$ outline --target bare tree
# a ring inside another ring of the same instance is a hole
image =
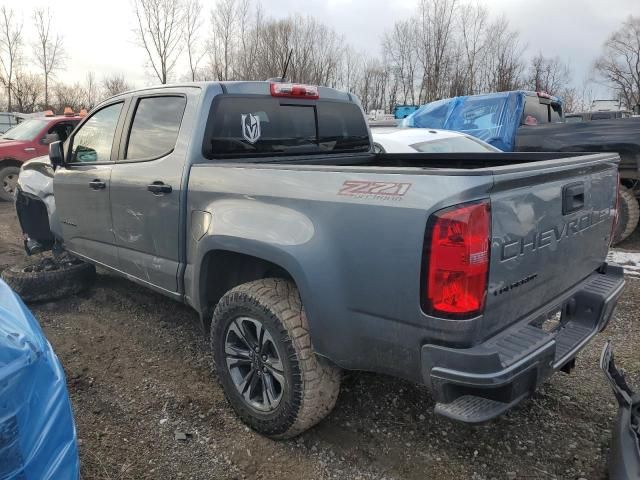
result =
[[[237,67],[240,78],[247,80],[257,80],[266,78],[261,78],[257,66],[258,54],[261,45],[259,40],[262,34],[263,16],[261,5],[258,1],[255,4],[255,9],[252,11],[253,0],[240,0],[237,11],[238,23],[238,32],[239,38]]]
[[[45,108],[49,108],[49,80],[55,73],[59,69],[63,67],[64,61],[63,40],[61,34],[56,34],[51,30],[52,16],[49,9],[37,8],[34,12],[33,17],[37,34],[37,40],[34,46],[34,53],[35,59],[38,65],[42,70],[44,78],[44,100]]]
[[[31,113],[35,111],[42,100],[42,95],[44,88],[42,80],[39,76],[31,73],[26,73],[17,69],[13,86],[13,93],[15,101],[15,109],[20,112],[25,113]]]
[[[84,106],[84,103],[86,92],[80,83],[66,84],[59,82],[53,85],[52,92],[53,99],[52,104],[53,109],[58,112],[63,112],[66,107],[68,107],[77,112]]]
[[[418,60],[422,68],[422,76],[420,88],[419,101],[432,101],[446,95],[447,88],[446,81],[451,64],[452,56],[451,57],[452,38],[454,34],[454,20],[459,0],[421,0],[418,10],[418,34],[417,38],[418,52]]]
[[[238,19],[238,9],[236,4],[236,0],[220,0],[215,6],[211,13],[212,37],[209,43],[210,61],[210,68],[218,80],[229,80],[234,77],[232,62],[235,58],[234,53],[236,42],[236,26]]]
[[[486,8],[480,5],[467,4],[461,7],[459,19],[460,23],[461,43],[464,61],[464,78],[465,84],[464,93],[471,94],[479,93],[481,89],[481,79],[478,70],[480,70],[486,55],[488,12]]]
[[[640,17],[629,16],[620,29],[614,32],[605,43],[603,52],[595,64],[595,70],[604,81],[614,89],[624,102],[627,108],[632,109],[640,104]]]
[[[559,57],[550,58],[544,56],[540,53],[531,60],[527,82],[527,87],[535,91],[543,91],[555,95],[560,95],[569,82],[571,73],[569,67],[561,61]]]
[[[145,50],[150,64],[154,73],[162,84],[166,84],[180,54],[184,20],[183,6],[180,0],[134,0],[134,11],[137,21],[136,35],[139,41]]]
[[[484,87],[487,91],[506,91],[518,89],[522,86],[522,77],[524,69],[524,65],[521,60],[525,49],[520,43],[518,33],[510,29],[508,22],[505,17],[501,17],[490,24],[488,28],[487,43],[487,55],[485,56]]]
[[[0,9],[0,65],[3,69],[0,73],[0,78],[5,86],[7,91],[7,107],[8,111],[12,111],[13,84],[15,71],[21,60],[22,38],[22,22],[17,19],[14,11],[3,5]]]
[[[125,79],[123,75],[119,74],[115,74],[104,77],[102,82],[103,86],[104,94],[105,98],[109,98],[118,94],[132,89],[132,87]]]
[[[83,107],[89,110],[93,108],[97,103],[99,98],[99,87],[96,81],[94,72],[89,72],[87,73],[84,90]]]
[[[341,76],[340,81],[341,87],[345,90],[352,92],[356,92],[357,85],[362,73],[363,61],[364,54],[357,52],[351,47],[347,46],[342,56]]]
[[[185,7],[184,26],[185,30],[184,35],[187,51],[191,80],[196,81],[198,74],[198,67],[206,52],[199,48],[200,40],[200,30],[202,26],[202,6],[199,0],[188,0]]]
[[[394,84],[399,84],[400,92],[400,101],[404,103],[416,104],[416,91],[415,87],[417,60],[416,56],[415,39],[417,34],[412,20],[406,20],[397,22],[390,34],[385,35],[383,42],[383,49],[386,59],[390,64],[393,72],[394,80]]]

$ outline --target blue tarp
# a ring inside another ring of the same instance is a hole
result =
[[[451,130],[462,132],[480,139],[504,151],[514,151],[515,135],[521,119],[525,98],[525,92],[519,91],[513,91],[470,96],[463,96],[432,102],[422,106],[415,112],[403,120],[401,126],[409,127],[432,128]]]
[[[63,370],[59,361],[36,320],[17,295],[13,293],[4,281],[0,280],[0,480],[75,480],[79,478],[79,460],[74,423]]]

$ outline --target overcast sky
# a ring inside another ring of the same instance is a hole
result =
[[[68,58],[65,70],[58,73],[58,78],[65,81],[83,81],[88,71],[93,71],[99,79],[105,74],[121,72],[137,87],[156,83],[146,67],[144,53],[136,44],[133,31],[134,22],[130,0],[19,0],[3,0],[6,4],[18,11],[24,21],[24,35],[31,41],[33,37],[31,14],[34,7],[49,5],[54,13],[57,28],[64,33],[65,48]],[[526,54],[531,55],[541,52],[549,57],[557,55],[571,66],[575,73],[574,86],[580,87],[590,74],[592,65],[608,35],[620,25],[629,14],[640,15],[640,0],[476,0],[488,7],[493,17],[504,14],[513,28],[519,31],[521,40],[528,48]],[[358,50],[372,54],[379,54],[382,35],[397,20],[411,17],[419,0],[261,0],[265,14],[283,18],[290,13],[310,14],[332,27]],[[212,0],[202,0],[206,10],[210,10],[216,3]],[[595,90],[604,93],[602,87]]]

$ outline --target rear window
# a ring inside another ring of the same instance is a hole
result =
[[[560,104],[556,103],[541,103],[539,99],[535,97],[526,97],[525,106],[521,123],[523,125],[535,125],[549,123],[556,123],[562,121],[562,109]]]
[[[214,101],[209,117],[203,147],[203,154],[207,159],[327,153],[366,152],[370,147],[367,127],[360,108],[356,104],[325,101],[312,103],[276,98],[223,96]]]

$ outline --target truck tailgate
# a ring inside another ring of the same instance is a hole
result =
[[[599,155],[591,158],[583,157],[578,161],[558,164],[543,162],[502,173],[496,168],[493,188],[490,196],[492,213],[492,237],[489,280],[483,332],[486,338],[546,304],[550,309],[561,307],[553,301],[600,267],[605,259],[610,240],[616,202],[617,168],[617,155],[612,155],[610,159]]]

